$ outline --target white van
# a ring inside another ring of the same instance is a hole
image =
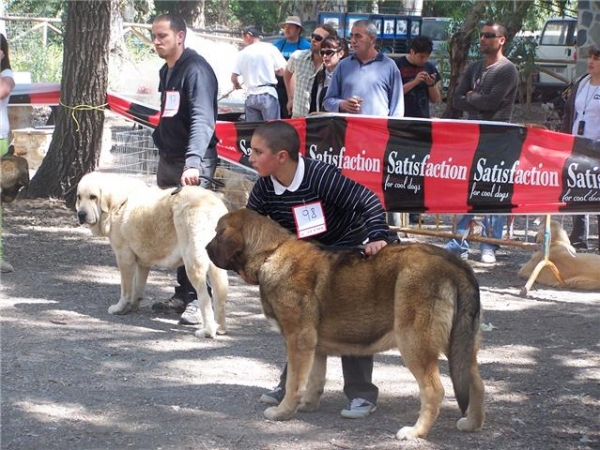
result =
[[[576,76],[577,40],[577,20],[572,18],[552,18],[545,22],[536,51],[536,64],[540,70],[537,77],[534,81],[534,85],[545,100],[549,100],[565,89],[566,87]]]

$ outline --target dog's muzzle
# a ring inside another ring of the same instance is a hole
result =
[[[84,211],[78,211],[77,214],[77,216],[79,224],[85,224],[86,222],[87,217],[87,213]]]

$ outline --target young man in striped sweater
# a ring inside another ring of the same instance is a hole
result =
[[[250,195],[247,208],[269,217],[301,238],[311,238],[326,246],[339,247],[363,246],[366,255],[373,255],[387,244],[389,232],[383,207],[375,193],[341,174],[337,167],[312,159],[306,159],[299,155],[300,141],[298,134],[292,126],[282,121],[264,123],[256,129],[251,140],[251,154],[249,160],[260,177]],[[344,391],[349,400],[349,405],[340,412],[342,416],[348,418],[364,418],[376,409],[378,389],[372,382],[373,357],[342,356],[342,365],[344,377]],[[272,391],[262,395],[261,401],[268,404],[279,404],[285,394],[286,369],[283,371],[279,385]],[[302,220],[301,214],[305,211],[309,204],[313,221]],[[299,230],[296,223],[303,224]]]

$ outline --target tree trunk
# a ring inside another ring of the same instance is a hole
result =
[[[446,107],[442,115],[442,118],[456,119],[460,117],[461,112],[452,106],[452,99],[460,78],[468,62],[468,56],[471,45],[471,37],[474,31],[479,30],[479,25],[484,13],[487,1],[478,1],[474,6],[462,27],[459,31],[452,36],[449,47],[451,73],[446,103]]]
[[[64,51],[61,90],[61,104],[57,109],[56,126],[48,152],[32,181],[27,192],[29,198],[49,197],[64,198],[69,207],[74,206],[77,184],[83,175],[94,170],[98,162],[101,148],[104,119],[104,110],[108,81],[108,49],[110,34],[111,0],[91,0],[85,1],[69,0],[67,8],[67,19],[64,37]]]

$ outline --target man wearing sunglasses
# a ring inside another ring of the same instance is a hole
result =
[[[503,49],[506,42],[506,29],[502,25],[492,22],[487,22],[482,28],[480,34],[480,51],[485,58],[471,63],[466,70],[453,98],[453,106],[467,114],[467,118],[471,120],[486,120],[510,122],[518,85],[518,72],[516,66],[503,55]]]
[[[453,105],[456,109],[463,111],[469,120],[481,120],[510,122],[518,86],[519,78],[516,66],[503,55],[503,49],[506,42],[506,28],[498,23],[488,21],[483,26],[480,33],[480,52],[485,56],[481,60],[475,61],[468,66],[457,89],[454,94]],[[484,216],[482,235],[502,239],[506,216],[500,215]],[[481,262],[491,264],[496,262],[497,245],[482,242],[480,246],[481,254]],[[460,243],[454,240],[445,245],[447,249],[458,254],[463,259],[468,259],[469,251],[468,243],[464,240]],[[457,233],[464,236],[473,216],[465,215],[459,218],[457,226]]]
[[[311,48],[308,50],[300,50],[293,53],[288,61],[284,74],[284,79],[286,86],[288,97],[288,102],[287,107],[293,118],[304,117],[309,114],[310,102],[310,95],[315,75],[321,66],[323,61],[320,54],[321,42],[326,38],[330,36],[337,36],[336,30],[329,24],[323,24],[314,30],[311,36]]]

